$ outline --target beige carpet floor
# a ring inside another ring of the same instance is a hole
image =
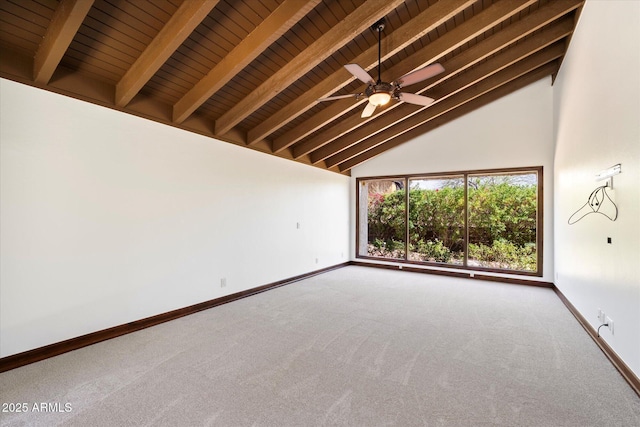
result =
[[[1,426],[324,426],[640,426],[640,400],[550,289],[520,286],[359,267],[346,267],[135,333],[0,374],[1,402],[28,403],[27,413],[1,413]],[[43,403],[56,412],[33,412],[33,406]]]

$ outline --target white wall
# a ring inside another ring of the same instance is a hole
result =
[[[550,78],[541,80],[411,141],[384,153],[353,169],[352,199],[355,195],[355,178],[359,177],[436,172],[536,166],[544,166],[544,223],[543,276],[541,280],[553,282],[553,172],[552,86]],[[355,202],[352,202],[352,236],[355,236]],[[351,255],[355,254],[355,249],[352,245]],[[537,278],[526,277],[531,281]]]
[[[125,114],[5,80],[0,80],[0,356],[5,356],[344,262],[348,260],[349,240],[349,178],[204,137]],[[228,281],[225,289],[219,286],[222,277]]]
[[[640,374],[640,1],[598,1],[588,0],[585,6],[554,88],[554,130],[557,141],[555,161],[555,227],[557,286],[594,328],[598,328],[597,310],[601,309],[614,320],[614,336],[602,328],[601,335],[636,374]],[[615,201],[619,209],[619,217],[614,223],[600,215],[590,215],[574,225],[567,225],[568,217],[586,202],[590,192],[603,183],[594,180],[595,173],[618,163],[622,163],[622,173],[614,178]],[[607,237],[612,237],[612,244],[607,244]]]

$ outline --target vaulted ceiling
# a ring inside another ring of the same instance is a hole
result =
[[[556,77],[584,0],[148,0],[0,0],[0,76],[260,151],[345,174],[356,165],[549,75]],[[446,71],[402,90],[436,99],[430,106],[419,106],[396,100],[376,109],[371,118],[360,117],[367,103],[366,96],[319,102],[319,98],[363,92],[367,86],[343,67],[355,62],[376,79],[378,74],[378,33],[373,25],[384,16],[386,23],[381,35],[381,80],[387,83],[437,61]]]

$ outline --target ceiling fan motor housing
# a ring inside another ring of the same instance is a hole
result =
[[[366,88],[365,93],[368,97],[375,93],[387,93],[391,95],[393,93],[394,89],[393,85],[389,83],[383,82],[374,85],[370,85]]]

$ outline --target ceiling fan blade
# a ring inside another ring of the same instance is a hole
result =
[[[432,77],[443,72],[444,68],[441,64],[435,63],[422,68],[413,72],[406,74],[395,81],[396,85],[402,87],[414,84]]]
[[[434,99],[429,97],[424,96],[410,93],[400,93],[398,98],[402,101],[412,104],[424,106],[427,106],[434,102]]]
[[[348,64],[343,66],[354,76],[366,84],[375,84],[374,80],[363,68],[356,64]]]
[[[362,93],[357,93],[359,94],[353,94],[339,95],[328,97],[318,99],[317,101],[329,101],[341,99],[350,98],[355,97],[356,98],[363,95]]]
[[[361,115],[361,118],[366,118],[371,117],[376,108],[376,105],[375,105],[370,102],[369,102],[363,111]]]

